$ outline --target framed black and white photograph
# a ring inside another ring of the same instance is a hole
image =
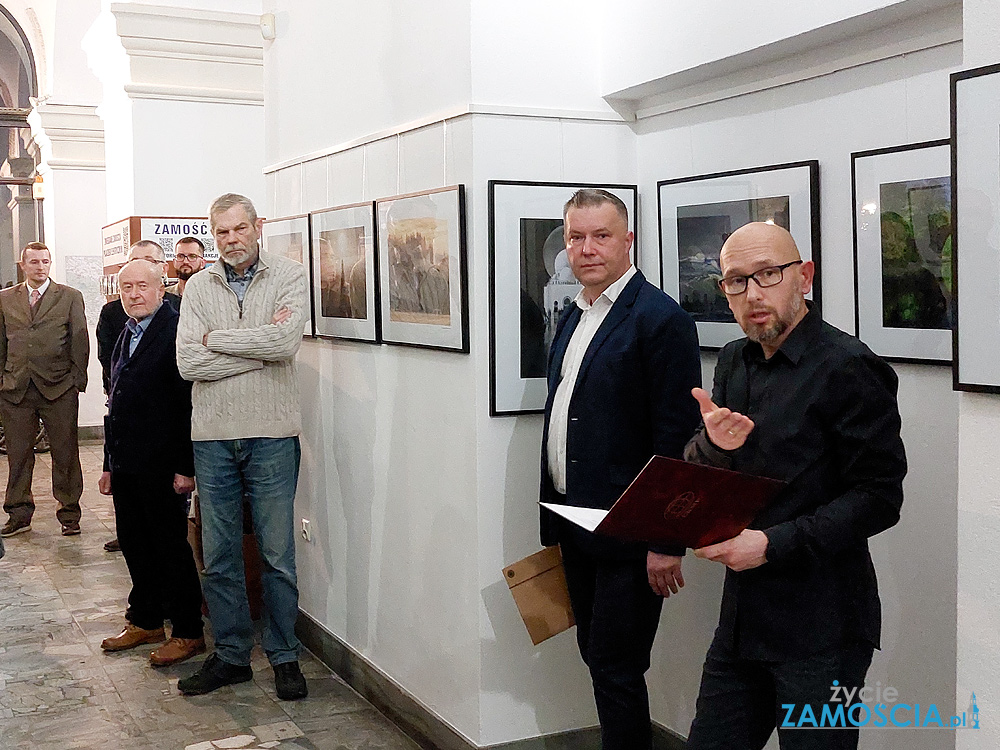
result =
[[[379,343],[377,266],[375,235],[374,202],[366,202],[317,211],[310,214],[310,256],[315,332],[318,337],[340,338],[375,343]]]
[[[464,186],[458,185],[428,191],[380,199],[376,202],[380,324],[383,342],[467,353],[469,348],[468,287],[465,234]]]
[[[308,254],[309,228],[309,215],[298,215],[265,220],[262,228],[261,245],[265,252],[275,255],[280,255],[302,264],[305,268],[307,279],[307,289],[311,288],[311,278]],[[305,307],[306,321],[304,329],[304,336],[314,336],[314,324],[311,300],[307,300]]]
[[[913,362],[952,362],[952,200],[949,141],[942,140],[852,153],[852,187],[854,216],[855,287],[857,336],[876,353],[890,360]]]
[[[1000,393],[1000,359],[997,355],[997,343],[1000,339],[1000,64],[951,74],[952,211],[954,219],[953,252],[953,302],[955,321],[953,340],[953,383],[956,390]]]
[[[491,352],[490,387],[490,415],[501,416],[543,412],[547,392],[546,373],[548,350],[560,317],[582,288],[574,276],[566,255],[563,234],[563,206],[580,188],[602,188],[621,198],[629,212],[629,229],[634,231],[637,212],[637,189],[635,185],[607,185],[493,180],[489,182],[490,318]]]
[[[783,227],[791,233],[804,260],[815,263],[816,273],[810,298],[818,307],[820,300],[819,164],[814,160],[665,180],[657,182],[662,289],[679,302],[697,323],[700,344],[703,349],[718,349],[743,335],[718,284],[722,276],[719,258],[722,245],[735,230],[749,222],[769,222]]]

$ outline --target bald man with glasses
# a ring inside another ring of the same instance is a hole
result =
[[[898,522],[906,464],[896,398],[897,378],[892,368],[857,339],[827,324],[805,296],[812,290],[814,263],[802,260],[792,236],[781,227],[755,222],[736,230],[721,248],[721,288],[746,337],[728,344],[719,354],[712,394],[694,388],[704,424],[685,449],[686,460],[786,481],[787,485],[738,537],[694,551],[695,555],[727,566],[719,625],[707,656],[687,750],[761,750],[777,727],[781,749],[857,748],[859,730],[845,720],[839,729],[788,730],[782,705],[810,706],[818,719],[831,696],[831,686],[861,687],[880,637],[880,603],[868,539]],[[848,705],[834,703],[826,709],[846,712]]]

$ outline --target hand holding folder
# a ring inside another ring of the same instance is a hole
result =
[[[779,481],[654,455],[609,511],[547,503],[541,505],[587,530],[625,540],[662,544],[677,544],[696,549],[733,538],[746,529],[756,515],[786,483]]]

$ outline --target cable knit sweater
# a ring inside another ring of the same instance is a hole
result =
[[[241,310],[236,293],[229,287],[221,260],[191,278],[186,285],[177,336],[177,365],[182,377],[193,382],[192,439],[196,441],[295,436],[302,430],[295,356],[301,342],[307,311],[306,271],[300,263],[261,251],[257,271],[248,286]],[[293,313],[288,321],[273,325],[272,316],[283,306]],[[207,345],[202,341],[207,333]]]

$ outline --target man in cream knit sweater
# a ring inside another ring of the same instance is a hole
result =
[[[299,434],[301,423],[295,356],[301,342],[307,308],[307,287],[303,265],[259,250],[262,222],[248,198],[228,193],[215,200],[208,213],[220,258],[212,267],[188,280],[177,336],[177,363],[181,376],[193,382],[192,437],[201,511],[205,569],[202,583],[215,639],[215,651],[195,674],[177,683],[183,694],[203,694],[228,684],[252,680],[250,664],[253,630],[245,588],[242,554],[242,506],[244,494],[250,499],[254,528],[263,561],[263,596],[266,609],[262,645],[273,668],[278,697],[285,700],[306,697],[307,687],[298,665],[300,646],[294,632],[298,603],[294,550],[294,499],[300,460]]]

